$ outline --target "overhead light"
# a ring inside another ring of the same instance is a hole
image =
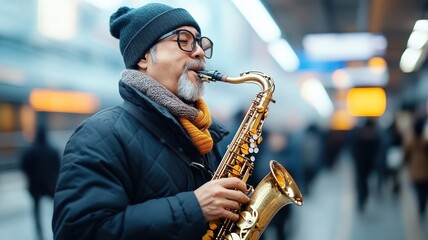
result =
[[[386,39],[383,35],[370,33],[322,33],[318,34],[307,34],[303,39],[303,46],[306,54],[310,59],[320,61],[344,61],[367,60],[374,56],[380,56],[384,55],[387,45]]]
[[[422,50],[420,49],[407,48],[402,55],[400,61],[400,67],[402,71],[408,73],[413,71],[417,68],[418,62],[420,62],[421,57],[422,53]]]
[[[421,19],[416,21],[414,26],[413,31],[428,31],[428,20],[426,19]]]
[[[425,46],[426,43],[428,39],[428,31],[413,31],[410,36],[408,40],[407,47],[410,48],[419,49]]]
[[[38,31],[43,35],[50,38],[58,40],[67,40],[73,37],[77,29],[77,1],[68,1],[46,0],[38,0]]]
[[[262,40],[268,44],[268,50],[271,55],[284,71],[293,72],[299,68],[300,62],[296,54],[287,41],[283,38],[281,38],[282,33],[278,26],[262,3],[258,0],[232,0],[233,3],[242,14]]]
[[[403,72],[408,73],[415,71],[420,67],[426,56],[427,52],[428,30],[428,19],[421,19],[416,21],[411,34],[409,37],[406,50],[403,53],[400,60],[400,68]]]
[[[246,19],[255,31],[263,41],[268,43],[276,40],[281,37],[281,32],[278,26],[264,6],[259,0],[232,0],[233,3]]]
[[[288,72],[292,72],[296,71],[299,67],[300,64],[299,59],[291,47],[285,39],[280,39],[274,42],[273,42],[268,45],[268,50],[269,52],[276,61],[281,67],[284,70]]]
[[[308,103],[312,105],[321,116],[325,118],[329,117],[332,113],[334,109],[333,104],[326,91],[324,87],[318,79],[314,78],[311,78],[304,81],[301,86],[301,95]]]

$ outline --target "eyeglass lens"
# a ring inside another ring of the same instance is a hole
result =
[[[212,57],[212,46],[213,46],[212,42],[209,38],[205,37],[200,38],[196,39],[196,37],[191,33],[185,30],[182,30],[178,32],[178,43],[180,48],[184,51],[191,52],[195,49],[196,45],[196,41],[197,42],[203,50],[204,52],[205,57],[210,58]]]

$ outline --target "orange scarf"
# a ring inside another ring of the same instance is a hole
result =
[[[198,99],[195,103],[197,110],[198,108],[198,113],[196,117],[193,121],[188,120],[188,119],[183,117],[179,117],[179,121],[191,139],[198,149],[201,154],[205,154],[211,151],[213,145],[213,141],[208,128],[211,124],[211,116],[208,107],[202,99]]]

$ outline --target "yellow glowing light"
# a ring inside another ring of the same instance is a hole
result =
[[[368,66],[371,67],[380,67],[385,68],[386,66],[386,62],[383,58],[379,57],[375,57],[371,58],[368,62]]]
[[[345,110],[337,110],[332,114],[331,121],[331,129],[334,130],[349,130],[353,128],[355,124],[354,118]]]
[[[1,105],[0,103],[0,113],[2,117],[0,119],[0,131],[12,131],[13,129],[15,118],[14,120],[14,115],[13,108],[10,104],[6,103],[2,103]]]
[[[347,98],[347,109],[349,113],[353,116],[359,116],[370,117],[381,116],[385,112],[386,106],[386,96],[385,92],[382,88],[374,87],[369,88],[354,88],[348,91]]]
[[[23,105],[20,109],[20,118],[19,116],[21,127],[22,125],[22,133],[24,137],[28,142],[32,142],[34,139],[35,134],[36,118],[36,112],[28,105]]]
[[[93,113],[99,109],[99,102],[97,97],[93,94],[89,93],[60,90],[35,89],[31,91],[29,99],[30,104],[36,111],[59,112],[79,113],[84,114],[88,114]]]
[[[381,73],[385,72],[387,65],[386,61],[383,58],[379,57],[372,57],[368,62],[368,66],[370,69],[372,71],[376,73]]]

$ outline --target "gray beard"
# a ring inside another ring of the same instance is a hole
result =
[[[196,100],[201,98],[204,92],[204,87],[203,83],[199,80],[198,79],[196,83],[193,83],[187,76],[187,71],[184,71],[182,75],[179,77],[178,86],[178,91],[177,93],[179,97],[188,102],[195,102]]]
[[[178,81],[178,88],[177,93],[178,97],[188,102],[195,102],[196,100],[201,98],[204,92],[204,86],[201,80],[199,78],[194,84],[188,77],[188,73],[189,69],[202,68],[204,69],[205,67],[202,61],[195,60],[186,64],[182,73]]]

